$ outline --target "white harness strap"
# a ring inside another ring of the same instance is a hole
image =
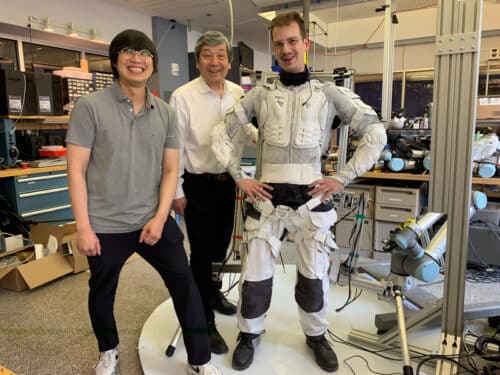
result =
[[[279,255],[279,250],[281,246],[281,241],[277,238],[273,236],[269,233],[265,231],[261,228],[254,230],[245,232],[243,236],[243,241],[248,242],[255,238],[260,238],[266,241],[270,245],[273,256],[276,257]]]
[[[316,197],[311,199],[304,204],[298,207],[296,211],[299,215],[300,217],[304,217],[305,216],[316,207],[320,205],[321,204],[321,200],[320,195]]]
[[[320,164],[276,164],[266,163],[262,165],[261,177],[260,180],[264,182],[275,183],[288,183],[301,185],[305,185],[322,178]]]

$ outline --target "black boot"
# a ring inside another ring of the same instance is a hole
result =
[[[227,300],[223,293],[219,290],[217,290],[212,298],[212,305],[213,309],[224,315],[231,315],[235,314],[237,310],[236,305],[233,304]]]
[[[260,340],[260,335],[240,332],[238,336],[239,342],[233,354],[232,363],[233,369],[238,370],[244,370],[248,368],[252,364],[254,355],[254,349],[258,344]]]
[[[214,321],[208,323],[208,332],[211,350],[212,353],[217,354],[223,354],[228,352],[228,347],[225,342],[225,341],[218,331],[217,332],[216,326]]]
[[[338,361],[337,357],[330,344],[327,340],[323,334],[319,336],[306,336],[306,343],[313,351],[316,363],[324,370],[328,372],[335,372],[338,368]]]

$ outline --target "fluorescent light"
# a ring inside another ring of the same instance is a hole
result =
[[[79,37],[79,36],[75,27],[73,23],[71,23],[67,25],[67,35],[71,37]]]
[[[53,32],[55,31],[52,27],[50,18],[47,17],[42,20],[43,31],[49,32]]]
[[[266,11],[268,12],[264,12],[258,13],[258,15],[270,21],[276,17],[277,13],[276,11]]]

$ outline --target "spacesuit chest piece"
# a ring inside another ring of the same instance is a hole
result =
[[[286,147],[290,145],[294,148],[310,148],[318,146],[321,141],[321,134],[326,125],[327,112],[326,99],[324,95],[321,91],[310,88],[308,82],[299,88],[295,87],[287,88],[278,88],[269,92],[267,96],[267,111],[266,118],[264,122],[264,137],[266,143],[273,146]]]

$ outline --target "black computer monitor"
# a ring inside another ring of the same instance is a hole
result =
[[[248,69],[249,69],[253,70],[254,66],[254,50],[242,42],[238,42],[239,55],[240,59],[240,65]]]

